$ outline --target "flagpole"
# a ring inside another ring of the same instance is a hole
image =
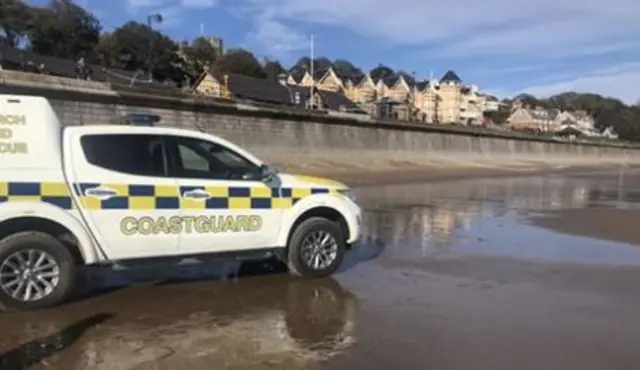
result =
[[[310,107],[313,108],[313,102],[314,104],[313,96],[313,92],[315,83],[314,66],[314,36],[315,35],[311,34],[310,39],[310,70],[311,80],[312,82],[310,88]]]

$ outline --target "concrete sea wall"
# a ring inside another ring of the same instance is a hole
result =
[[[150,113],[162,116],[161,124],[210,132],[225,138],[251,150],[256,155],[282,167],[313,172],[354,171],[404,169],[420,166],[452,168],[457,167],[500,168],[543,165],[558,166],[583,165],[632,164],[640,162],[640,149],[621,145],[600,145],[557,142],[517,134],[419,124],[404,124],[385,122],[370,122],[295,111],[285,111],[234,103],[155,94],[100,83],[62,79],[64,83],[45,80],[57,78],[34,75],[12,72],[1,72],[0,93],[32,94],[48,96],[61,120],[68,125],[110,124],[126,113]]]

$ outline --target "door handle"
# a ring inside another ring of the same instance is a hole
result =
[[[202,189],[196,189],[188,191],[187,191],[183,193],[183,197],[198,200],[203,200],[207,199],[211,197],[210,193]]]
[[[118,194],[115,190],[105,187],[97,187],[93,188],[89,188],[85,190],[85,195],[88,196],[100,199],[101,200],[105,200],[118,195]]]

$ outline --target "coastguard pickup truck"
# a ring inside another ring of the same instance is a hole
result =
[[[347,249],[359,239],[361,231],[361,211],[347,186],[339,182],[318,178],[280,173],[245,150],[222,138],[196,131],[153,126],[117,125],[63,126],[46,98],[32,96],[0,95],[0,308],[7,310],[27,310],[48,307],[63,302],[73,293],[77,274],[83,266],[102,264],[129,266],[159,260],[176,263],[188,258],[202,260],[221,256],[259,258],[275,256],[285,262],[292,274],[304,277],[327,276],[337,270]]]

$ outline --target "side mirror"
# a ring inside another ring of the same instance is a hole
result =
[[[272,178],[277,172],[276,170],[267,164],[262,164],[260,167],[260,176],[263,181],[270,181]]]
[[[260,167],[260,174],[263,178],[271,173],[270,168],[270,166],[266,164],[262,164]]]

